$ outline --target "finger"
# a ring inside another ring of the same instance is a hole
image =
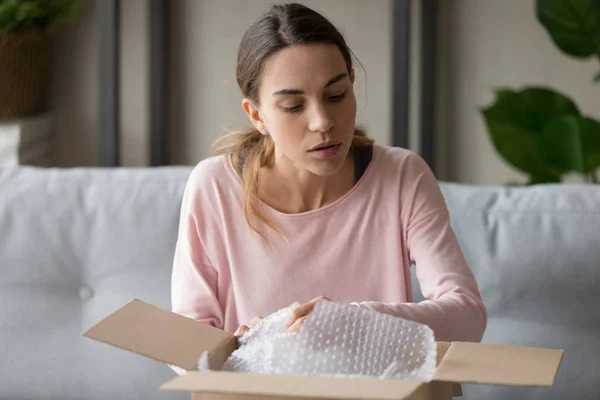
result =
[[[320,301],[325,300],[330,301],[330,299],[324,296],[320,296],[315,298],[310,301],[299,306],[293,310],[286,324],[286,328],[289,328],[296,320],[300,318],[305,317],[313,310],[316,304]]]
[[[314,303],[309,302],[295,308],[292,312],[287,322],[286,327],[287,328],[289,329],[297,320],[306,316],[307,316],[314,307]]]
[[[255,316],[250,322],[248,325],[250,328],[254,328],[261,320],[262,322],[262,317]]]
[[[306,316],[298,319],[288,328],[288,332],[298,332],[300,329],[303,323],[306,318]]]
[[[239,338],[240,337],[247,333],[250,329],[249,327],[245,325],[241,325],[236,331],[234,334],[234,336]]]
[[[293,310],[287,323],[286,327],[288,328],[300,318],[306,317],[314,308],[317,302],[326,299],[325,297],[322,296],[315,298],[308,302],[299,306]]]
[[[320,301],[323,300],[330,300],[327,297],[323,296],[318,296],[320,297],[313,298],[313,299],[309,301],[309,303],[313,303],[315,304]]]

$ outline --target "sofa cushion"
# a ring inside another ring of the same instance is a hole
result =
[[[18,398],[29,399],[189,399],[186,393],[160,392],[158,386],[175,375],[166,366],[82,337],[80,333],[134,297],[166,309],[170,307],[170,276],[181,198],[190,167],[49,170],[24,167],[0,171],[0,399]],[[566,349],[554,389],[464,385],[465,399],[528,399],[597,398],[596,382],[600,381],[600,372],[595,368],[600,348],[600,322],[594,310],[600,299],[600,234],[600,187],[588,185],[550,185],[521,188],[474,186],[445,183],[441,185],[451,213],[453,226],[479,283],[490,316],[484,342],[540,346]],[[415,280],[415,300],[422,298]]]
[[[189,394],[160,392],[159,386],[175,375],[167,366],[82,337],[82,332],[134,297],[164,308],[170,309],[170,278],[181,196],[190,168],[59,170],[47,170],[25,167],[0,170],[0,352],[0,399],[164,399],[189,398]]]
[[[474,186],[444,183],[442,187],[452,218],[452,223],[470,265],[478,281],[489,316],[484,342],[524,345],[566,349],[554,388],[548,389],[465,385],[465,399],[587,399],[596,398],[600,372],[597,358],[600,353],[600,321],[595,308],[600,302],[600,186],[572,184],[544,185],[528,187],[506,187]],[[414,286],[417,297],[421,298],[416,280]]]

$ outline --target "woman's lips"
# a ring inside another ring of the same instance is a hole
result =
[[[320,147],[310,151],[309,152],[317,157],[322,158],[330,158],[334,156],[338,153],[341,148],[341,144],[334,144],[332,145]]]

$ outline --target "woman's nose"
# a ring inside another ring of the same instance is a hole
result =
[[[310,114],[309,128],[311,131],[320,132],[327,132],[332,128],[334,124],[333,120],[326,110],[324,106],[318,106],[313,109],[311,115]]]

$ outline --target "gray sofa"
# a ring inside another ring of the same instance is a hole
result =
[[[188,399],[187,394],[158,392],[158,386],[175,375],[168,367],[81,337],[83,331],[129,300],[135,297],[168,309],[172,255],[176,237],[180,199],[190,167],[143,169],[91,169],[49,170],[23,167],[0,171],[0,399]],[[579,185],[545,186],[522,188],[470,186],[445,183],[441,184],[450,207],[456,232],[479,282],[489,313],[489,322],[484,341],[567,349],[554,388],[546,389],[464,385],[465,399],[590,399],[599,397],[600,319],[595,307],[600,303],[600,187]]]

